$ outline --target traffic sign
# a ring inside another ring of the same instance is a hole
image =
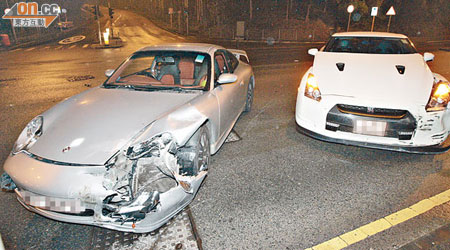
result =
[[[395,15],[396,15],[396,13],[393,6],[392,5],[388,11],[387,11],[386,15],[390,16]]]
[[[347,9],[347,11],[348,13],[352,13],[354,10],[354,6],[350,4]]]
[[[372,7],[371,14],[371,16],[377,16],[378,11],[378,7]]]

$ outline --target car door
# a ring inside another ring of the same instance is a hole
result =
[[[240,67],[239,62],[239,61],[230,51],[226,50],[225,53],[226,57],[227,55],[228,65],[230,65],[230,73],[236,74],[238,78],[237,83],[239,86],[239,91],[237,99],[238,104],[238,108],[243,108],[246,102],[247,90],[248,79],[246,79],[245,73],[242,67]]]
[[[232,126],[240,114],[239,87],[238,81],[233,83],[219,85],[217,81],[219,77],[222,73],[230,73],[230,67],[228,64],[226,57],[223,50],[217,50],[214,55],[214,61],[213,65],[214,71],[214,80],[215,86],[213,90],[218,100],[220,113],[220,133],[219,137],[221,137],[230,130]]]

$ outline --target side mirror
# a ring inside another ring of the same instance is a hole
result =
[[[434,59],[434,54],[427,52],[424,53],[424,58],[425,62],[433,61]]]
[[[312,48],[308,50],[308,54],[314,56],[318,53],[318,49],[316,48]]]
[[[113,69],[107,69],[105,72],[105,76],[109,78],[110,77],[111,77],[115,70]]]
[[[238,75],[228,73],[224,73],[220,75],[217,81],[218,84],[227,84],[236,82],[238,77],[236,76]]]

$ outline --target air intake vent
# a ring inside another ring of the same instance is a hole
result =
[[[396,65],[396,67],[399,73],[403,75],[405,72],[405,66],[401,65]]]
[[[343,71],[345,66],[345,63],[336,63],[336,65],[339,71]]]
[[[343,104],[337,104],[337,106],[338,110],[344,113],[348,113],[363,116],[376,117],[385,118],[396,119],[400,119],[404,117],[407,113],[407,111],[405,110],[392,109],[380,108],[375,108],[362,106],[358,106]]]

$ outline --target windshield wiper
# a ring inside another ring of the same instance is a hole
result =
[[[160,87],[157,87],[164,90],[173,90],[181,92],[183,91],[196,90],[203,90],[203,88],[185,88],[177,86],[164,86]]]
[[[203,90],[203,88],[185,88],[177,86],[153,86],[149,85],[145,86],[137,85],[129,85],[131,84],[125,85],[109,84],[105,84],[104,87],[107,88],[122,88],[134,90],[139,91],[150,91],[167,90],[171,90],[181,92],[193,90]]]
[[[107,88],[120,88],[131,89],[135,90],[136,88],[135,86],[131,85],[127,84],[129,85],[125,85],[109,84],[105,84],[104,87]]]

